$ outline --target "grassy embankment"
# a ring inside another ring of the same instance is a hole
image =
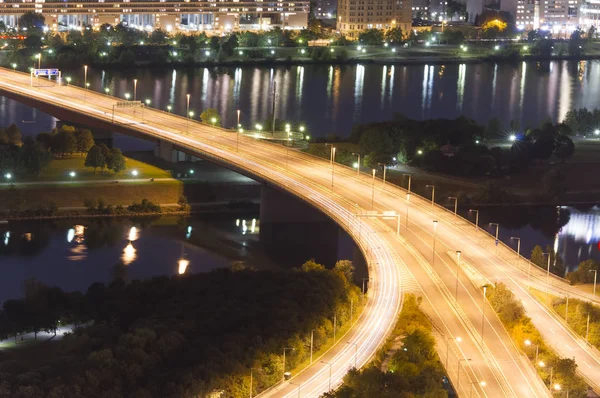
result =
[[[569,391],[570,397],[587,398],[588,387],[584,380],[576,373],[577,365],[574,360],[560,357],[544,339],[526,314],[522,303],[516,299],[513,292],[502,283],[498,283],[495,288],[491,287],[487,291],[487,299],[514,342],[516,347],[529,358],[538,374],[549,388],[556,391]]]
[[[179,181],[170,178],[170,174],[166,171],[154,166],[130,158],[126,159],[127,169],[119,173],[105,172],[98,170],[94,174],[93,169],[84,167],[85,158],[76,156],[64,159],[53,159],[37,178],[23,181],[15,179],[12,185],[5,184],[0,187],[0,203],[7,204],[6,208],[32,209],[41,206],[47,206],[52,203],[59,207],[82,207],[85,199],[100,198],[104,199],[107,204],[122,205],[128,205],[143,198],[159,204],[176,203],[183,192],[183,184]],[[169,178],[165,180],[151,182],[151,178],[158,179]],[[138,172],[137,178],[132,175],[133,169]],[[75,177],[70,177],[69,172],[75,172]]]
[[[600,350],[600,308],[588,302],[572,298],[569,298],[568,309],[566,298],[549,294],[546,292],[535,289],[530,289],[533,294],[544,304],[564,321],[573,330],[580,336],[585,339],[587,337],[589,344]],[[588,314],[589,316],[589,330],[587,326]]]

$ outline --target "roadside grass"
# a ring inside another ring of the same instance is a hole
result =
[[[146,163],[130,158],[126,158],[126,169],[118,173],[114,173],[110,171],[106,171],[97,170],[95,174],[93,169],[84,166],[85,156],[74,155],[63,159],[53,159],[48,166],[42,171],[38,177],[24,181],[45,181],[98,180],[135,179],[131,173],[133,169],[138,171],[138,175],[136,179],[163,178],[171,178],[170,174],[166,171]],[[73,178],[68,174],[73,171],[77,175]]]
[[[135,201],[138,202],[145,198],[152,202],[160,204],[175,203],[183,193],[183,183],[177,180],[157,181],[151,183],[147,180],[142,182],[115,183],[111,182],[92,184],[78,183],[54,185],[48,185],[44,184],[23,186],[15,185],[14,189],[6,187],[0,190],[0,201],[6,209],[10,208],[12,203],[18,204],[22,208],[46,207],[53,203],[61,207],[83,207],[85,199],[97,199],[102,198],[106,204],[119,205],[129,205]]]

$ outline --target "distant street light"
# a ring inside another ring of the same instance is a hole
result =
[[[435,190],[435,186],[433,185],[426,185],[427,188],[431,188],[432,192],[431,201],[431,205],[434,206]]]
[[[376,169],[372,169],[372,201],[371,210],[373,210],[374,205],[374,201],[375,183],[375,179]]]
[[[212,123],[214,127],[215,123],[216,125],[217,119],[216,117],[212,117],[211,119],[211,123]]]
[[[13,176],[12,175],[11,173],[7,173],[4,175],[5,179],[10,180],[11,180]]]
[[[76,177],[76,172],[74,171],[70,171],[69,173],[69,177],[70,176],[72,180]]]
[[[479,212],[478,210],[473,209],[469,209],[469,213],[474,212],[475,212],[476,216],[475,222],[476,230],[478,229]]]
[[[125,99],[129,101],[131,97],[131,94],[129,93],[125,93],[124,95]]]
[[[15,63],[12,63],[11,65],[13,68],[13,70],[16,70],[16,67],[19,66]]]
[[[104,89],[105,93],[108,95],[110,91],[110,90],[108,87]]]
[[[535,358],[535,362],[539,361],[538,360],[539,349],[539,345],[538,344],[534,344],[528,339],[524,342],[526,346],[529,346],[534,345],[536,348]]]
[[[450,197],[447,199],[454,200],[454,211],[455,219],[457,216],[457,210],[458,198],[456,197]]]
[[[597,273],[599,271],[595,270],[589,270],[589,272],[594,272],[594,278],[593,293],[593,297],[597,296],[596,295],[596,291]]]
[[[329,366],[329,375],[328,392],[332,391],[331,390],[331,379],[332,363],[330,362],[321,361],[321,363],[325,364]]]
[[[71,77],[66,77],[67,85],[68,87],[72,79]]]
[[[139,80],[135,79],[134,80],[134,95],[133,100],[136,101],[137,97],[137,81]]]
[[[460,368],[461,361],[466,361],[464,362],[471,361],[471,359],[469,358],[463,358],[458,360],[457,371],[457,387],[456,391],[458,392],[459,391],[460,383],[460,372],[461,366]]]
[[[512,141],[516,141],[516,137],[517,139],[516,135],[512,134],[509,136],[509,140]]]
[[[135,182],[137,175],[138,177],[138,173],[139,174],[137,170],[136,171],[135,169],[131,171],[131,175],[133,176]]]
[[[171,105],[167,105],[168,114],[169,113],[171,113],[172,107]]]
[[[148,107],[151,103],[151,100],[150,99],[146,99],[145,102],[145,103]]]

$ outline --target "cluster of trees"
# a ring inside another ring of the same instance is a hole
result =
[[[563,122],[574,134],[589,135],[597,135],[596,132],[600,132],[600,109],[596,108],[590,111],[586,108],[581,108],[568,111]]]
[[[162,211],[160,205],[152,202],[145,198],[142,199],[141,202],[134,202],[126,208],[120,205],[115,206],[107,204],[103,198],[94,199],[85,199],[84,203],[87,213],[97,215],[121,215],[131,213],[136,213],[140,214],[147,213],[161,213]]]
[[[3,176],[8,173],[16,177],[36,177],[41,171],[50,162],[51,157],[47,150],[39,143],[30,138],[26,138],[23,142],[21,139],[21,133],[19,128],[14,123],[6,128],[0,128],[0,172]]]
[[[126,160],[119,148],[108,148],[105,144],[101,143],[101,144],[91,146],[87,152],[86,158],[84,163],[85,167],[92,167],[95,175],[97,169],[99,168],[103,171],[107,169],[115,173],[121,172],[126,169]]]
[[[356,125],[352,130],[349,140],[359,145],[366,167],[375,167],[379,164],[392,164],[396,162],[407,162],[431,171],[464,176],[500,175],[525,171],[533,161],[542,161],[554,156],[564,161],[574,155],[574,143],[568,135],[571,130],[566,124],[553,124],[547,121],[538,128],[527,130],[525,134],[518,134],[513,145],[509,150],[498,147],[489,148],[484,144],[487,139],[503,134],[501,124],[492,123],[486,128],[463,116],[456,119],[413,120],[397,114],[394,121]],[[553,180],[548,182],[550,189],[553,185]]]
[[[573,359],[561,358],[546,344],[541,335],[532,323],[530,318],[526,316],[522,303],[516,298],[513,292],[502,283],[498,283],[494,286],[488,286],[486,298],[499,317],[515,343],[533,362],[536,358],[536,350],[526,345],[525,341],[529,341],[537,346],[537,359],[545,363],[544,367],[536,366],[536,370],[546,384],[556,383],[560,384],[562,390],[569,391],[571,397],[583,398],[587,396],[587,385],[576,373],[577,365]]]
[[[170,278],[158,277],[150,280],[126,282],[126,267],[120,264],[114,268],[114,281],[109,284],[95,283],[84,293],[67,293],[35,283],[36,289],[27,289],[25,298],[6,301],[0,314],[0,334],[11,336],[28,331],[55,330],[57,325],[78,322],[81,326],[52,347],[53,355],[33,355],[40,346],[22,347],[13,360],[0,362],[0,386],[4,395],[18,397],[60,396],[79,397],[190,397],[206,396],[222,389],[227,397],[247,397],[250,391],[250,369],[254,367],[252,395],[281,380],[284,371],[282,357],[284,347],[294,348],[286,352],[286,371],[292,369],[309,356],[311,330],[314,331],[314,349],[318,350],[332,336],[335,318],[338,328],[350,319],[350,308],[358,309],[362,298],[359,288],[348,280],[353,277],[351,263],[346,262],[329,271],[322,266],[309,262],[298,271],[255,271],[236,266],[237,271],[221,270],[205,274],[185,274]]]
[[[569,281],[572,284],[589,283],[593,283],[596,275],[592,271],[596,270],[596,271],[600,270],[600,264],[591,258],[580,263],[575,271],[567,272],[566,277]]]
[[[435,340],[431,333],[431,323],[419,307],[422,299],[408,293],[404,299],[403,307],[395,328],[390,339],[379,352],[375,361],[361,371],[354,369],[350,370],[344,379],[344,384],[336,391],[324,395],[325,398],[345,398],[368,397],[388,398],[405,397],[422,397],[441,398],[449,396],[442,383],[445,373],[435,348]],[[401,343],[401,347],[396,349],[389,349],[398,338]],[[388,356],[386,369],[382,369],[382,360]]]
[[[548,261],[550,261],[550,272],[561,277],[565,277],[566,267],[561,257],[554,250],[550,245],[547,245],[545,252],[540,245],[536,245],[533,249],[530,257],[530,261],[534,264],[543,269],[548,269]],[[547,254],[549,252],[549,260]]]
[[[36,136],[36,141],[42,144],[44,148],[55,156],[62,157],[76,153],[85,153],[94,145],[94,141],[92,133],[89,129],[79,129],[68,125],[64,125],[59,128],[55,128],[49,133],[41,133]]]

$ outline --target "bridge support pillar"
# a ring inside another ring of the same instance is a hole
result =
[[[322,213],[299,199],[273,188],[263,185],[261,191],[260,214],[260,242],[274,261],[283,266],[299,266],[313,257],[317,263],[332,267],[338,259],[338,245],[340,234],[340,229],[335,223]]]
[[[160,140],[155,148],[155,156],[156,156],[166,161],[171,162],[175,162],[174,156],[176,156],[172,143],[165,141]]]

